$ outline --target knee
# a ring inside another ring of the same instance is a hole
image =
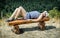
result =
[[[22,10],[23,8],[24,7],[20,6],[19,5],[18,10]]]
[[[19,8],[16,8],[17,11]]]
[[[22,9],[24,7],[20,6],[19,5],[19,9]]]

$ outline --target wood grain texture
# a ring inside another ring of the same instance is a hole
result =
[[[49,21],[49,18],[45,18],[40,21],[36,21],[28,20],[15,20],[7,23],[10,25],[16,25],[23,24],[34,23],[44,21]]]

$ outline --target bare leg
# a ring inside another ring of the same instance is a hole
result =
[[[18,11],[15,17],[15,19],[18,18],[19,14],[20,15],[24,18],[26,15],[26,10],[22,7],[20,6],[18,9]]]
[[[17,7],[9,19],[13,19],[16,14],[18,10],[18,9]]]
[[[15,10],[11,16],[7,21],[11,21],[12,19],[16,19],[19,15],[23,17],[23,19],[26,15],[26,12],[24,8],[20,6],[20,7],[15,9]]]

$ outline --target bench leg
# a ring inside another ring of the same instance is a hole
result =
[[[20,34],[19,26],[17,25],[12,26],[15,28],[12,30],[12,31],[17,34]]]
[[[38,26],[41,30],[45,30],[45,23],[46,22],[42,21],[40,22],[39,22]]]

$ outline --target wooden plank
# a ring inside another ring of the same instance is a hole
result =
[[[14,21],[8,22],[9,25],[14,25],[25,24],[32,23],[36,23],[37,21],[25,20],[16,20]]]
[[[43,20],[44,21],[49,21],[49,18],[45,18],[39,21],[35,21],[29,20],[17,20],[9,22],[7,23],[10,25],[16,25],[23,24],[34,23],[39,22]]]

